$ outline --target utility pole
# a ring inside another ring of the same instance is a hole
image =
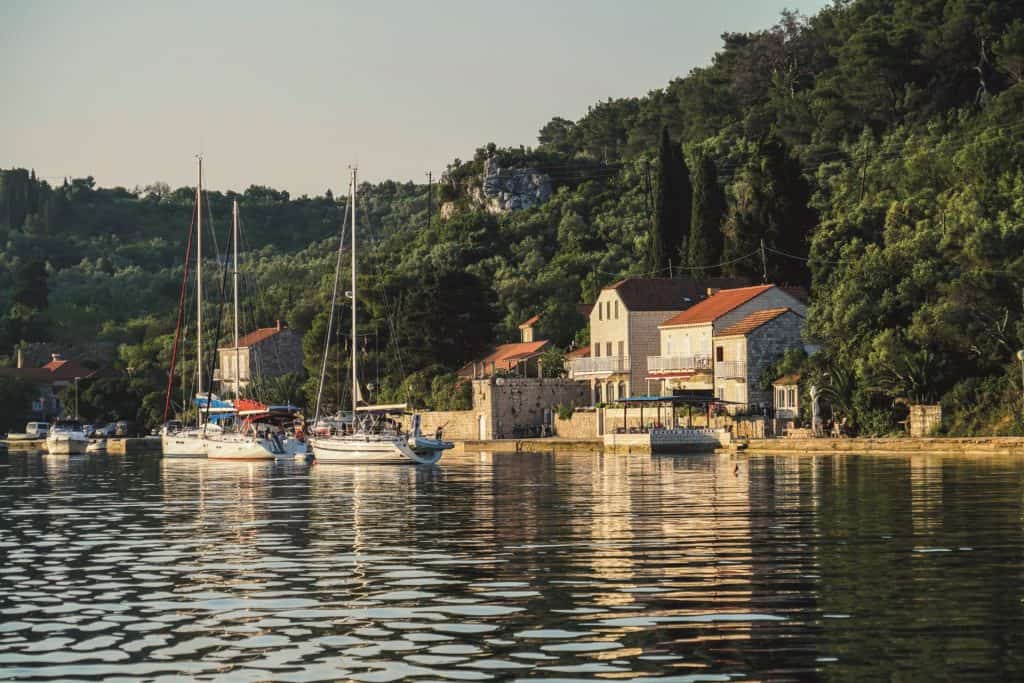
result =
[[[762,263],[762,282],[765,283],[767,282],[767,269],[766,248],[764,239],[762,238],[760,241],[760,252]]]
[[[427,214],[427,227],[429,228],[431,219],[432,209],[432,171],[427,171],[426,173],[428,180]]]

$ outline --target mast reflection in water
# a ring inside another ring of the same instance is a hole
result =
[[[34,680],[184,677],[206,680],[331,681],[566,679],[662,679],[676,681],[832,678],[1024,678],[1023,543],[1024,463],[1011,459],[813,457],[449,455],[441,468],[311,467],[290,462],[258,464],[133,458],[10,454],[0,464],[0,679]]]

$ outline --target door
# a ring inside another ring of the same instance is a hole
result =
[[[479,414],[478,419],[479,439],[484,441],[487,437],[486,430],[486,416],[483,414]]]

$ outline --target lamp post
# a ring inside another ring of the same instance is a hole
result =
[[[75,385],[75,421],[77,422],[79,419],[79,381],[80,377],[74,377]]]

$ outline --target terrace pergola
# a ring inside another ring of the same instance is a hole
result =
[[[645,407],[657,409],[657,423],[662,424],[661,416],[662,408],[669,407],[674,423],[675,413],[674,408],[683,405],[687,406],[687,428],[692,428],[692,410],[694,406],[698,406],[707,414],[708,408],[717,405],[737,405],[736,402],[728,401],[711,396],[707,396],[696,394],[686,394],[682,395],[658,396],[635,396],[617,399],[612,402],[623,406],[623,428],[628,424],[628,409],[639,405],[641,430],[646,431],[643,420]]]

